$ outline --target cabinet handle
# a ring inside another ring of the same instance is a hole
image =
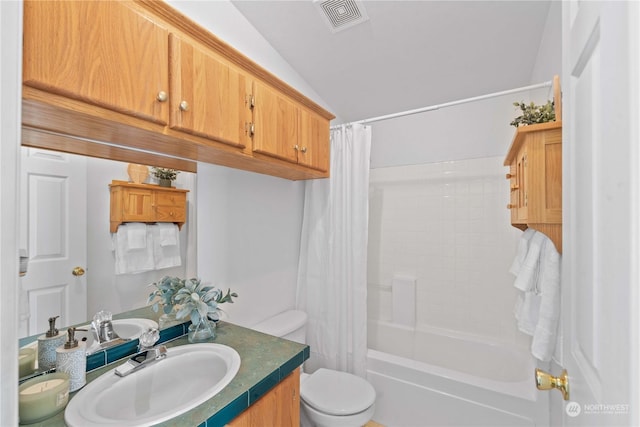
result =
[[[188,102],[183,100],[184,101],[180,102],[179,107],[180,110],[185,112],[189,110],[189,106]]]
[[[506,179],[510,179],[515,177],[516,176],[509,173],[506,174]]]
[[[307,151],[307,147],[302,147],[301,150],[302,153],[306,153]]]
[[[165,102],[168,98],[167,93],[164,91],[159,91],[157,95],[157,101],[161,102]]]
[[[255,98],[253,95],[249,94],[250,95],[245,96],[245,105],[246,105],[251,109],[253,109],[255,105]]]

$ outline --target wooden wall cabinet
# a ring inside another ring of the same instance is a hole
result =
[[[169,90],[168,69],[168,29],[140,14],[127,2],[57,1],[43,2],[25,1],[24,6],[24,42],[23,81],[25,85],[37,88],[161,124],[166,124],[168,117],[168,104],[158,100],[158,93]]]
[[[118,181],[114,180],[110,185],[110,232],[115,233],[119,225],[126,222],[143,222],[147,223],[164,222],[175,223],[181,228],[186,221],[186,193],[190,190],[170,188],[144,184],[135,184],[124,181]]]
[[[296,427],[300,426],[300,402],[299,397],[300,375],[299,367],[261,398],[228,424],[229,427],[252,427],[263,426]]]
[[[253,151],[265,155],[283,159],[290,162],[325,172],[329,171],[329,120],[301,106],[277,91],[259,82],[254,82],[254,98],[252,135],[253,139]]]
[[[511,224],[523,230],[530,227],[546,234],[554,243],[560,253],[562,249],[562,122],[550,122],[545,124],[530,125],[518,128],[510,149],[504,163],[511,171],[506,175],[510,182],[510,202],[508,206],[511,213]]]
[[[163,2],[153,0],[93,1],[49,1],[26,0],[24,6],[23,103],[23,145],[106,157],[92,140],[169,155],[163,167],[176,167],[170,157],[212,163],[292,179],[324,178],[328,176],[329,122],[334,116]],[[47,135],[55,134],[55,144]]]

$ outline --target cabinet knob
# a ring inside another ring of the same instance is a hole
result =
[[[512,204],[507,204],[507,209],[512,209],[516,208],[516,206]]]
[[[512,192],[518,190],[519,188],[519,186],[517,185],[515,185],[510,188]]]
[[[172,217],[174,216],[174,212],[172,210],[170,213],[171,218]]]
[[[157,97],[156,99],[160,102],[165,102],[168,98],[168,96],[166,92],[164,91],[160,91],[159,93],[158,91]]]
[[[249,123],[245,123],[245,132],[247,132],[251,137],[255,135],[255,124],[251,122],[247,122]]]
[[[296,145],[293,146],[295,147],[293,147],[295,151],[299,151],[299,147],[296,143]]]
[[[306,153],[307,151],[307,147],[302,147],[301,150],[302,153]]]
[[[185,112],[189,110],[189,106],[188,102],[183,100],[183,101],[180,102],[179,107],[180,110]]]
[[[515,176],[509,173],[506,174],[506,179],[510,179],[515,177]]]

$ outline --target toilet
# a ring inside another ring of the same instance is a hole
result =
[[[322,368],[311,374],[302,373],[300,381],[300,391],[303,427],[307,421],[317,427],[360,427],[366,424],[373,417],[376,394],[373,386],[363,379],[350,373]],[[305,340],[307,316],[305,312],[297,310],[288,310],[268,319],[252,327],[254,330],[305,344]]]

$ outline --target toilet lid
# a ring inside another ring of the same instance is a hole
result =
[[[376,395],[373,386],[363,379],[348,373],[321,368],[309,376],[301,385],[300,395],[304,401],[315,409],[329,415],[349,415],[361,412],[373,405]]]

